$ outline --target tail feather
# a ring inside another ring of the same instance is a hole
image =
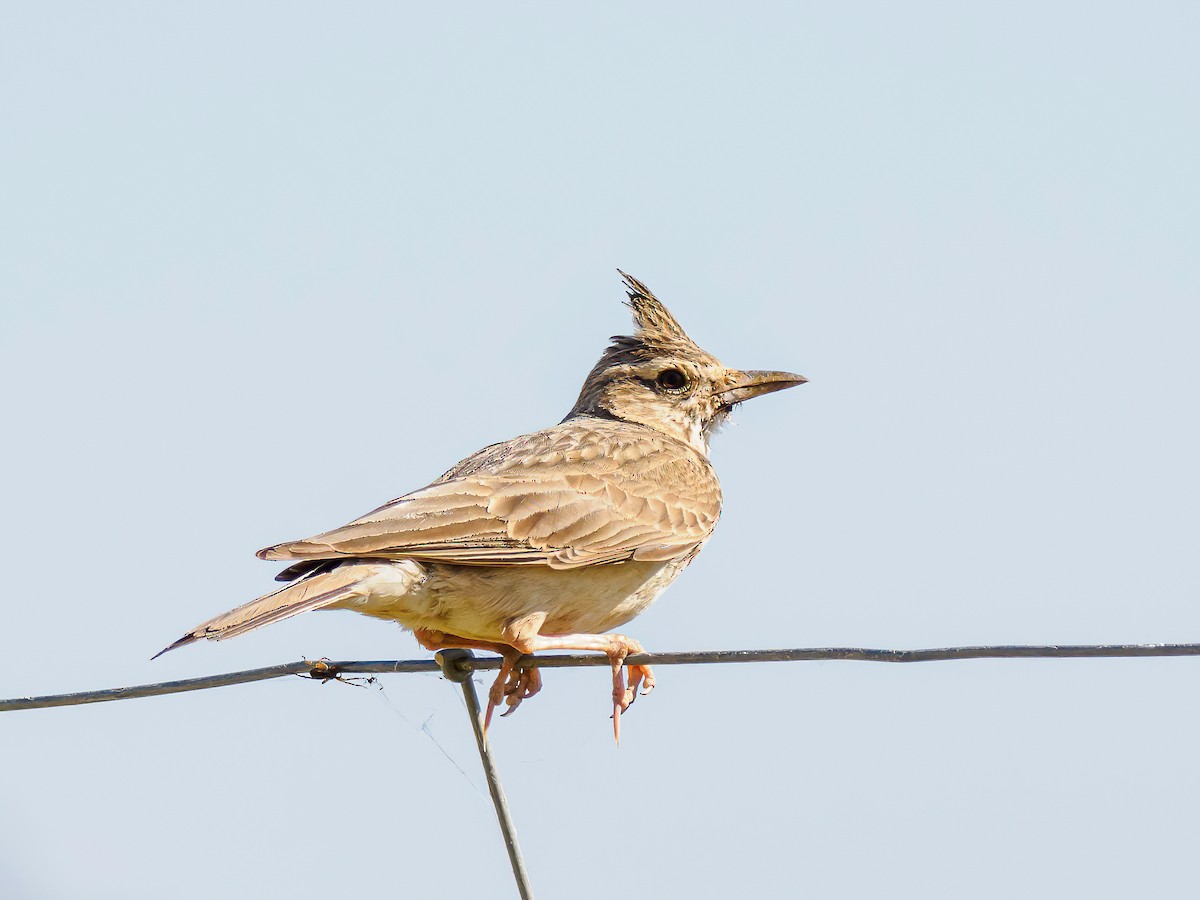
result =
[[[289,618],[300,613],[329,606],[340,601],[362,596],[370,591],[364,580],[363,565],[343,565],[329,571],[315,573],[206,621],[157,653],[153,659],[169,651],[202,639],[221,640],[239,635],[268,624]]]

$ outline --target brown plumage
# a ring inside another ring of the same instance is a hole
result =
[[[615,337],[585,381],[576,404],[561,424],[479,450],[428,486],[398,498],[340,528],[259,551],[262,559],[295,561],[278,577],[292,580],[288,585],[200,625],[161,652],[204,638],[221,640],[311,609],[348,609],[402,623],[428,648],[471,647],[503,653],[506,663],[491,691],[488,715],[504,699],[511,710],[541,687],[537,671],[516,666],[521,655],[544,649],[595,649],[609,654],[614,670],[614,728],[640,685],[648,691],[654,678],[647,667],[630,666],[630,684],[624,684],[622,660],[641,646],[624,636],[603,633],[636,617],[683,570],[711,535],[721,511],[721,488],[708,458],[708,438],[737,402],[805,382],[791,373],[730,370],[691,341],[676,320],[642,283],[623,273],[636,327],[635,335]]]

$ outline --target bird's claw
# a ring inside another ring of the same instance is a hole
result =
[[[532,666],[522,667],[516,665],[519,655],[513,658],[506,657],[498,675],[489,691],[489,701],[484,727],[485,733],[489,726],[495,709],[503,702],[507,708],[500,716],[505,717],[512,714],[522,702],[538,693],[542,686],[540,674],[537,668]]]
[[[607,654],[613,669],[613,722],[614,740],[619,746],[620,738],[620,716],[635,702],[639,687],[645,687],[644,693],[648,693],[654,686],[654,677],[649,667],[642,665],[629,665],[628,683],[625,676],[625,660],[628,655],[643,653],[644,649],[640,643],[623,635],[614,635],[617,640]]]

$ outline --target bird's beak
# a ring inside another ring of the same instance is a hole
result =
[[[727,382],[728,386],[716,393],[722,404],[731,405],[762,395],[796,386],[807,382],[807,378],[793,373],[778,371],[730,371]]]

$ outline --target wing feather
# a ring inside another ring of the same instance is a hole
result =
[[[632,559],[673,559],[694,551],[711,534],[721,510],[720,487],[707,460],[687,445],[644,428],[623,423],[571,420],[562,425],[491,447],[460,463],[438,482],[397,499],[340,528],[307,539],[269,547],[259,553],[262,558],[297,560],[348,557],[407,558],[470,565],[544,565],[560,568],[607,564]]]

